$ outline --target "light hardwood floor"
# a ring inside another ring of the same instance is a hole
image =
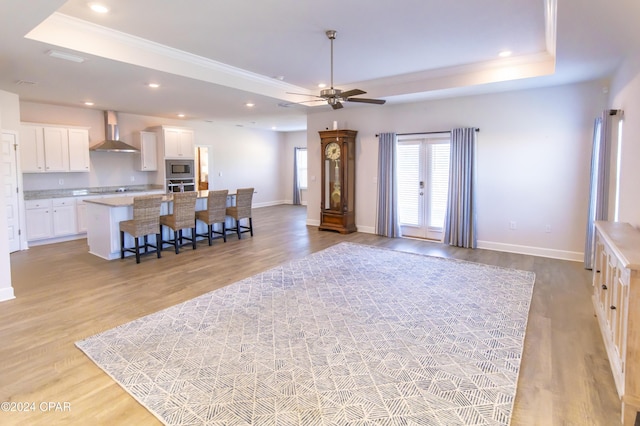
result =
[[[511,425],[619,425],[619,402],[590,299],[590,275],[580,263],[484,250],[461,249],[429,242],[406,239],[392,239],[361,233],[345,235],[321,231],[305,225],[306,208],[297,206],[276,206],[254,209],[255,236],[229,237],[227,244],[217,239],[212,247],[201,241],[196,250],[186,247],[178,255],[167,249],[160,260],[151,255],[144,257],[138,266],[133,259],[105,261],[88,253],[85,239],[37,247],[11,254],[12,280],[17,299],[0,303],[0,401],[36,404],[35,411],[16,413],[0,412],[0,425],[77,425],[155,425],[161,423],[74,346],[76,341],[221,287],[292,259],[302,257],[342,241],[349,241],[396,249],[533,271],[536,278],[513,417]],[[41,411],[40,402],[58,402],[60,411],[52,410]]]

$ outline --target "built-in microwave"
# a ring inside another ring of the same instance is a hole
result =
[[[165,160],[166,172],[166,179],[183,179],[194,178],[194,160],[180,160],[168,159]]]

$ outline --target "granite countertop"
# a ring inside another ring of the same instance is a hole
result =
[[[100,187],[61,189],[28,191],[24,191],[24,200],[33,200],[71,197],[94,196],[135,193],[153,191],[160,191],[164,192],[164,188],[160,185],[136,185],[134,186]]]
[[[84,200],[87,203],[97,204],[112,207],[125,207],[132,206],[133,204],[134,195],[127,195],[129,196],[124,196],[104,198]],[[208,197],[208,190],[197,191],[197,198],[202,199]],[[163,202],[170,202],[173,198],[173,194],[163,194]],[[228,197],[234,196],[236,194],[229,194]]]

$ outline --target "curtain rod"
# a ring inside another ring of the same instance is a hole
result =
[[[399,133],[395,135],[399,136],[417,135],[430,134],[450,133],[452,131],[449,130],[445,131],[436,131],[426,132],[406,133]],[[477,132],[481,131],[480,130],[479,128],[475,128],[476,133]],[[379,133],[374,136],[379,137]]]

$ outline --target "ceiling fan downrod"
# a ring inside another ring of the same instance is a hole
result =
[[[333,55],[334,57],[333,50],[333,42],[335,39],[336,35],[336,31],[334,30],[327,30],[326,33],[327,36],[330,40],[331,47],[330,60],[330,68],[331,66],[330,73],[330,86],[332,90],[333,88]]]

